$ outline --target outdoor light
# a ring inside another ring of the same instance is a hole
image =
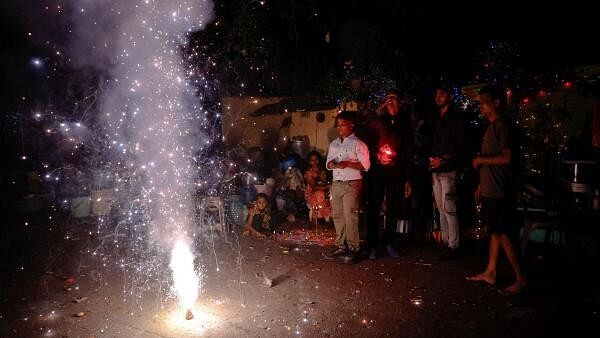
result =
[[[43,64],[42,60],[39,58],[32,58],[31,61],[32,65],[38,68],[42,66]]]

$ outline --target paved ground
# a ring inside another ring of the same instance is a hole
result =
[[[323,259],[322,253],[329,249],[313,245],[243,237],[228,244],[220,241],[201,250],[203,269],[205,273],[204,288],[193,320],[185,322],[183,313],[177,311],[172,300],[159,298],[154,290],[136,291],[137,301],[123,302],[123,286],[127,278],[121,270],[91,264],[83,258],[88,241],[84,237],[86,224],[80,224],[80,238],[66,240],[63,232],[34,226],[15,236],[29,234],[27,247],[4,248],[5,259],[0,309],[0,337],[177,337],[200,336],[227,337],[376,337],[381,336],[404,337],[522,337],[585,336],[584,327],[598,320],[598,290],[595,277],[579,278],[590,283],[574,284],[579,279],[568,276],[576,267],[563,265],[551,255],[537,257],[530,262],[531,288],[525,295],[513,298],[504,297],[494,288],[466,281],[464,277],[482,269],[486,258],[479,253],[450,262],[438,262],[438,249],[428,245],[405,245],[400,259],[384,257],[374,261],[365,260],[353,265]],[[274,280],[271,287],[264,286],[264,277]],[[504,265],[500,272],[509,277],[509,272]],[[502,286],[510,281],[499,279]]]

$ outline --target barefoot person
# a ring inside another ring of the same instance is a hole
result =
[[[473,159],[472,166],[480,171],[480,183],[476,193],[476,198],[481,204],[481,221],[487,228],[491,236],[489,248],[489,257],[487,267],[483,273],[467,278],[468,280],[485,282],[492,285],[496,284],[496,273],[498,257],[501,249],[503,249],[513,269],[515,276],[514,284],[503,290],[509,294],[519,294],[525,286],[526,281],[519,264],[517,256],[508,236],[510,229],[508,216],[510,209],[508,199],[510,184],[510,167],[512,159],[509,123],[501,113],[505,104],[504,91],[500,88],[492,86],[486,86],[480,90],[479,95],[480,111],[488,121],[488,125],[482,141],[482,155]]]

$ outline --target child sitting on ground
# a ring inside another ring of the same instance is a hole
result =
[[[263,193],[259,193],[249,209],[248,215],[244,232],[243,234],[246,236],[254,235],[262,239],[273,231],[271,214],[270,209],[268,206],[268,197]]]

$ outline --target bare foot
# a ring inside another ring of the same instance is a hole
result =
[[[485,273],[479,274],[474,276],[466,277],[467,280],[472,281],[481,281],[485,282],[490,285],[495,285],[496,283],[495,277],[488,273],[484,272]]]
[[[249,229],[245,229],[247,230],[244,230],[243,235],[246,236],[250,236],[251,234],[250,230]]]
[[[508,295],[517,295],[521,293],[526,286],[526,282],[523,278],[522,280],[518,280],[510,286],[504,289],[503,290],[504,293]]]

